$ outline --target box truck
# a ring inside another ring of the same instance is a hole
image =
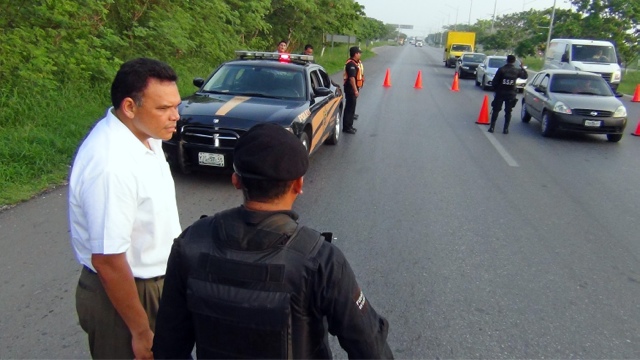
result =
[[[473,32],[467,32],[447,31],[444,35],[443,43],[445,44],[443,61],[444,61],[446,67],[455,67],[457,59],[465,52],[474,52],[475,46],[475,40],[476,34]]]

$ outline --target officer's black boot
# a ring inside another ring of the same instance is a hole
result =
[[[505,122],[503,132],[503,134],[508,134],[509,132],[509,130],[508,130],[511,118],[511,114],[507,114],[506,116],[505,114]]]
[[[494,132],[495,124],[497,120],[498,114],[496,111],[492,111],[491,115],[491,119],[490,126],[488,130],[489,133],[493,133]]]

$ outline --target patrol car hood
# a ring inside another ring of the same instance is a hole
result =
[[[618,99],[613,96],[595,96],[575,94],[558,94],[556,93],[552,95],[554,100],[563,102],[567,107],[574,109],[589,109],[615,112],[622,104]]]
[[[184,99],[179,108],[182,125],[206,125],[210,126],[215,123],[217,127],[247,129],[258,123],[265,122],[272,122],[289,121],[307,109],[305,100],[285,100],[269,98],[214,94],[195,94]]]

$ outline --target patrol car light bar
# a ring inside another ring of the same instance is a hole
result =
[[[245,51],[235,51],[236,57],[240,59],[265,59],[278,60],[288,62],[288,61],[301,62],[312,62],[314,58],[312,55],[285,54],[283,54],[272,52]]]

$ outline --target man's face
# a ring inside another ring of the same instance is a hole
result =
[[[359,61],[361,57],[361,53],[360,52],[356,52],[358,53],[355,53],[354,58],[354,60]]]
[[[286,53],[287,45],[287,44],[283,42],[282,42],[278,44],[278,52],[284,53],[285,51]]]
[[[179,118],[177,107],[180,104],[181,100],[176,83],[171,81],[162,81],[151,78],[148,82],[147,86],[142,95],[142,100],[140,106],[134,104],[133,109],[132,130],[138,139],[144,142],[150,138],[166,140],[170,139],[176,130],[176,123]]]
[[[313,55],[313,49],[311,48],[307,49],[306,48],[304,54],[307,55]]]

